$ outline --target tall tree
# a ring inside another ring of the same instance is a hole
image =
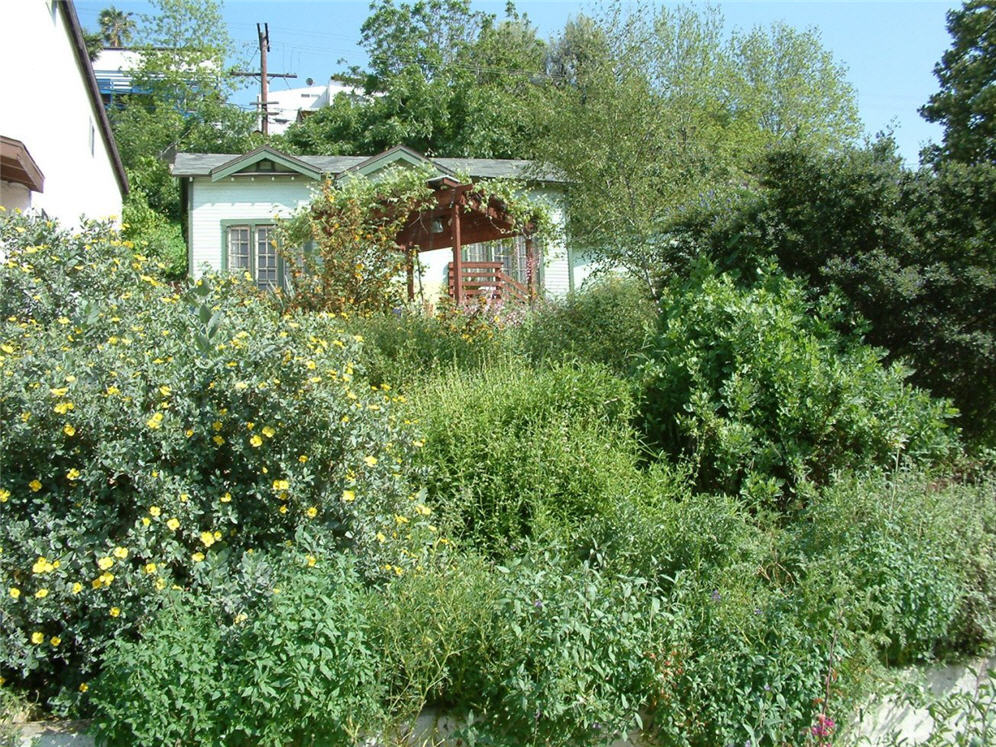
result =
[[[342,96],[337,102],[290,129],[284,141],[292,148],[308,152],[331,153],[372,153],[397,144],[406,144],[422,151],[449,156],[512,157],[525,155],[537,132],[531,105],[532,99],[543,92],[534,79],[543,72],[545,46],[528,20],[510,4],[503,19],[472,9],[468,0],[419,0],[411,3],[376,0],[362,28],[362,41],[370,60],[369,70],[359,72],[369,95],[366,99]]]
[[[933,70],[940,83],[940,91],[932,96],[920,112],[928,121],[940,123],[944,128],[943,146],[929,155],[965,163],[996,162],[996,7],[988,0],[968,0],[960,10],[948,11],[947,26],[953,43]]]
[[[553,100],[543,111],[547,117],[537,156],[559,168],[572,186],[568,194],[568,228],[574,245],[598,260],[628,268],[656,289],[660,275],[670,273],[686,248],[669,236],[670,224],[694,203],[717,196],[749,178],[747,167],[769,144],[790,138],[824,145],[844,143],[858,131],[853,92],[815,35],[780,27],[727,37],[721,15],[714,9],[631,8],[616,2],[594,19],[583,18],[567,25],[548,62]]]
[[[154,12],[140,17],[136,48],[140,51],[138,67],[131,72],[135,92],[128,97],[123,107],[112,112],[112,121],[122,158],[131,178],[148,196],[151,206],[157,211],[175,218],[179,215],[178,194],[164,159],[174,150],[201,152],[237,152],[245,149],[250,141],[254,123],[253,115],[227,103],[227,97],[234,87],[226,74],[225,57],[230,46],[219,4],[214,0],[152,0]]]
[[[125,12],[111,6],[99,12],[98,19],[102,40],[107,47],[118,48],[126,46],[133,36],[135,28],[135,23],[130,12]]]

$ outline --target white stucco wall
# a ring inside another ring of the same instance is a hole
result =
[[[222,221],[236,220],[255,221],[271,221],[276,217],[289,217],[294,211],[311,201],[313,190],[318,189],[318,183],[301,175],[289,176],[277,175],[273,176],[235,176],[212,182],[209,177],[195,177],[186,184],[191,196],[189,217],[190,271],[194,277],[200,276],[206,268],[221,270],[222,244]]]
[[[120,217],[122,196],[114,171],[111,158],[100,131],[99,120],[88,93],[85,69],[81,69],[74,51],[63,10],[56,8],[55,0],[18,0],[4,3],[4,37],[0,49],[0,77],[3,102],[0,106],[0,134],[23,142],[44,175],[44,192],[32,194],[31,206],[66,224],[77,224],[82,214],[91,218]]]

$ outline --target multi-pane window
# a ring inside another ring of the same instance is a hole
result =
[[[229,225],[226,230],[227,267],[228,271],[249,272],[260,289],[272,289],[282,286],[282,281],[276,239],[276,230],[274,225],[246,225]]]

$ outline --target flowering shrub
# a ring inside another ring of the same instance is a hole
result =
[[[2,229],[31,243],[6,243],[8,258],[0,283],[17,291],[19,301],[5,302],[6,317],[0,328],[0,423],[0,506],[5,520],[0,525],[0,670],[43,683],[63,675],[81,687],[106,640],[141,621],[167,588],[197,586],[245,551],[296,538],[317,556],[346,547],[356,554],[367,575],[393,576],[416,564],[430,511],[406,485],[400,473],[414,447],[391,411],[399,398],[386,386],[374,390],[365,382],[358,364],[361,340],[343,332],[332,316],[280,317],[256,297],[251,284],[241,278],[207,279],[180,294],[161,284],[121,242],[92,233],[84,250],[87,266],[75,271],[80,252],[63,250],[63,236],[24,218]],[[66,290],[76,274],[95,277],[95,287]],[[94,266],[116,267],[121,274],[101,284]]]

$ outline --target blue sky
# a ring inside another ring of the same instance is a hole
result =
[[[940,140],[941,129],[922,120],[916,111],[938,87],[931,70],[951,41],[945,29],[945,13],[962,3],[900,0],[870,2],[853,0],[832,2],[801,0],[775,2],[744,0],[713,3],[721,9],[729,28],[747,29],[780,21],[801,29],[814,28],[820,32],[824,46],[846,67],[848,80],[856,88],[860,113],[868,135],[892,128],[904,159],[913,166],[923,143]],[[309,76],[319,82],[350,65],[364,65],[366,56],[358,44],[361,24],[368,14],[369,3],[365,0],[229,0],[223,6],[229,34],[236,43],[234,59],[256,67],[256,22],[269,22],[271,44],[269,71],[297,73],[298,80],[273,80],[273,88],[301,86]],[[528,14],[543,38],[552,38],[568,20],[590,5],[572,0],[519,0],[515,6]],[[135,0],[75,0],[82,26],[95,30],[98,11],[112,4],[125,11],[148,12],[148,3]],[[501,15],[505,9],[505,0],[473,2],[476,8]],[[253,100],[255,90],[247,86],[235,99],[246,106]]]

